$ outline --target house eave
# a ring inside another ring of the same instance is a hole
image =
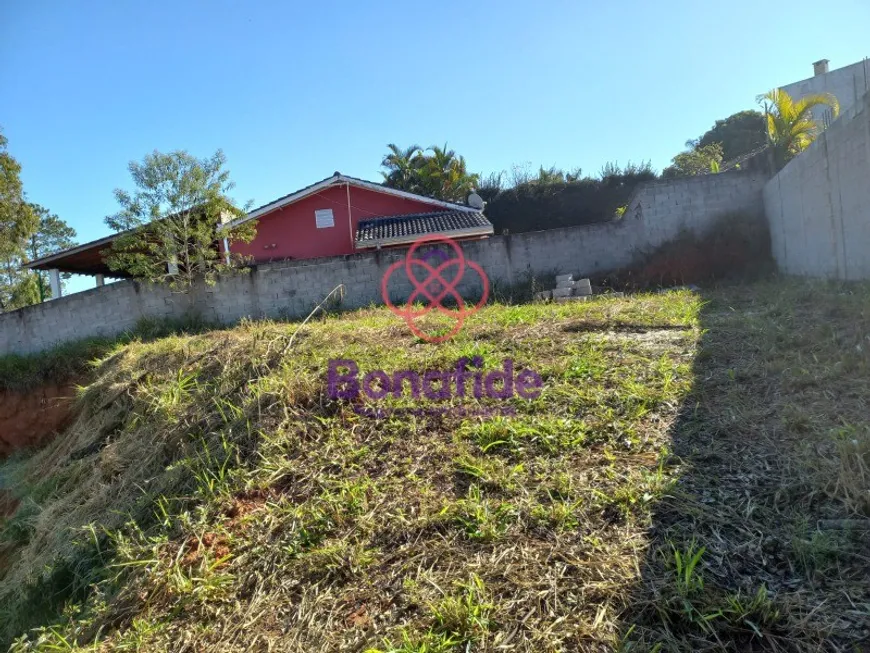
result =
[[[116,238],[122,234],[118,233],[71,248],[24,263],[21,267],[22,269],[39,270],[48,270],[53,268],[52,263],[83,252],[105,245],[111,244]]]

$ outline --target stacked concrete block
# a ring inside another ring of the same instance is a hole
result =
[[[592,295],[592,289],[590,280],[586,279],[574,280],[573,275],[568,274],[556,276],[556,286],[553,290],[540,292],[535,294],[535,299],[543,301],[547,301],[552,300],[561,302],[568,301],[587,301]]]

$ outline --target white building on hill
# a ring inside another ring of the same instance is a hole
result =
[[[829,93],[834,95],[839,102],[841,115],[848,113],[850,109],[858,104],[861,99],[870,89],[870,61],[866,58],[861,61],[832,71],[829,70],[829,60],[825,59],[813,63],[814,76],[779,87],[795,99],[811,94],[820,93]],[[831,111],[824,107],[817,107],[814,111],[815,118],[823,127],[827,127],[832,120]]]

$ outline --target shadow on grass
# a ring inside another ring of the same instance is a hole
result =
[[[837,435],[847,423],[851,433],[868,433],[867,396],[870,365],[861,344],[870,328],[866,307],[852,292],[810,291],[806,286],[780,296],[776,284],[754,288],[732,287],[706,293],[701,319],[702,334],[693,368],[694,386],[673,426],[671,464],[680,466],[676,482],[656,507],[650,529],[650,545],[642,567],[642,576],[622,628],[624,650],[835,651],[870,651],[870,531],[848,530],[857,523],[856,508],[839,493],[844,466],[836,446]],[[818,525],[828,523],[847,527],[828,530]]]
[[[631,333],[646,333],[652,331],[686,331],[688,327],[683,325],[667,324],[667,323],[655,324],[615,323],[604,325],[600,322],[588,321],[574,321],[562,328],[563,331],[571,333],[582,333],[607,331]]]

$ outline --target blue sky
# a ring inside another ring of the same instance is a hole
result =
[[[153,150],[185,149],[201,157],[223,148],[235,181],[237,199],[261,204],[338,171],[375,180],[386,143],[444,144],[464,155],[473,171],[489,173],[527,162],[598,172],[604,163],[650,160],[658,170],[717,119],[755,105],[756,94],[812,75],[812,61],[827,57],[835,69],[870,55],[870,1],[842,0],[834,11],[813,0],[794,0],[786,6],[766,0],[696,1],[547,1],[327,2],[67,2],[32,0],[3,3],[0,12],[0,119],[11,152],[19,161],[28,198],[51,209],[78,230],[80,243],[109,234],[102,218],[116,209],[112,189],[130,186],[127,164]]]

